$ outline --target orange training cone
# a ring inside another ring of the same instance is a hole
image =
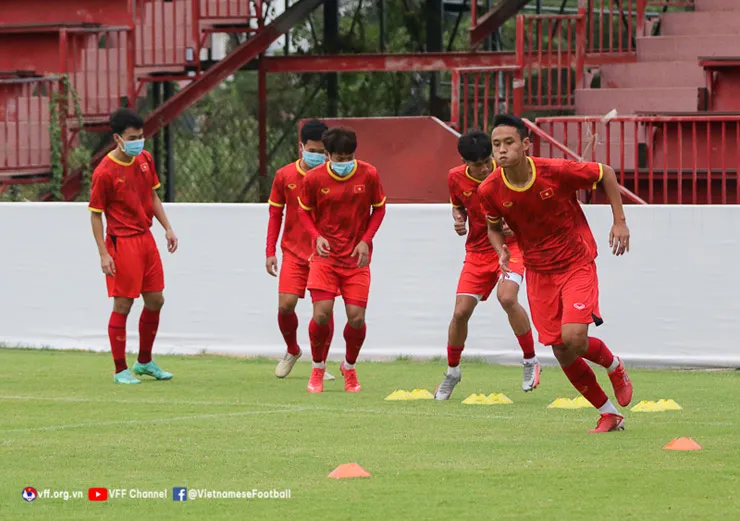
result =
[[[328,475],[329,478],[339,479],[343,479],[364,477],[368,477],[372,476],[357,463],[348,463],[346,464],[341,464]]]
[[[692,439],[687,437],[681,437],[673,440],[663,447],[667,450],[688,451],[701,450],[702,448],[699,444]]]

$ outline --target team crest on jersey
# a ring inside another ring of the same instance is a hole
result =
[[[463,194],[465,197],[469,197],[471,196],[473,192],[471,191],[464,191]]]
[[[328,194],[330,191],[330,189],[328,188],[322,188],[321,191],[323,194]]]
[[[504,202],[503,205],[504,207],[508,207],[507,208],[512,206],[513,204],[513,202],[509,202],[511,201],[507,202]]]
[[[540,194],[541,199],[545,200],[554,196],[554,192],[552,188],[548,188],[548,189],[541,191]]]
[[[125,184],[125,177],[120,177],[116,179],[116,183],[121,183]]]
[[[354,185],[353,190],[354,193],[364,193],[366,192],[364,183],[363,185]]]
[[[141,163],[140,165],[140,169],[142,172],[146,172],[148,168],[148,167],[146,163]]]
[[[295,189],[297,185],[292,183],[287,185],[288,189],[292,190]]]

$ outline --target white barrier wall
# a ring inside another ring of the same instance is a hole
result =
[[[735,260],[740,256],[740,208],[733,206],[663,206],[627,207],[632,252],[618,259],[609,254],[607,241],[612,217],[608,206],[586,206],[586,212],[601,249],[598,261],[604,326],[591,329],[629,362],[655,365],[740,366],[740,303],[737,298],[740,279]],[[163,254],[166,280],[165,303],[155,353],[192,353],[209,352],[275,356],[285,351],[276,323],[277,281],[265,273],[264,260],[267,209],[265,205],[174,204],[166,207],[180,240],[180,250],[173,255],[166,254],[163,230],[155,223],[155,234]],[[110,307],[85,204],[13,203],[0,205],[0,344],[108,351],[107,326]],[[454,234],[448,205],[390,205],[383,225],[376,239],[368,317],[368,335],[361,357],[368,359],[410,355],[426,357],[446,355],[446,336],[464,251],[464,239]],[[465,353],[502,362],[518,362],[521,351],[496,300],[481,304],[473,317]],[[300,343],[308,351],[307,327],[311,309],[309,300],[299,303]],[[343,353],[344,310],[338,305],[333,359]],[[138,302],[129,321],[129,352],[138,349]],[[552,360],[550,350],[538,345],[541,358]]]

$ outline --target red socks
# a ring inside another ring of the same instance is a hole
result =
[[[464,346],[452,346],[448,344],[447,348],[448,358],[448,367],[457,367],[459,364],[461,359],[461,355],[464,349]]]
[[[278,312],[278,322],[279,328],[286,343],[288,353],[295,356],[299,354],[300,350],[297,341],[298,318],[295,312],[285,314]]]
[[[586,352],[582,357],[609,370],[614,361],[614,356],[601,339],[592,337],[588,337],[588,347]]]
[[[532,331],[531,329],[524,334],[516,336],[522,350],[524,359],[530,359],[535,357],[535,351]]]
[[[326,324],[319,325],[312,318],[309,324],[309,335],[313,362],[318,363],[324,362],[324,355],[327,343],[330,341],[330,334],[333,330],[330,326],[331,322]]]
[[[329,333],[326,342],[323,357],[323,361],[326,362],[333,337],[334,333],[334,323],[333,314],[332,314],[328,323],[329,329]]]
[[[160,310],[151,310],[147,308],[143,308],[139,323],[140,349],[139,348],[138,362],[144,364],[151,362],[153,345],[158,330],[160,314]]]
[[[109,320],[108,331],[112,354],[115,366],[115,372],[118,373],[127,369],[126,356],[125,357],[126,345],[126,328],[127,316],[116,312],[112,312]]]
[[[597,409],[603,406],[609,399],[599,384],[593,371],[582,357],[578,357],[570,366],[566,367],[561,366],[564,373],[575,388]]]
[[[351,365],[355,364],[366,336],[366,324],[364,324],[358,329],[352,328],[349,323],[345,326],[344,333],[344,338],[346,342],[346,362]]]

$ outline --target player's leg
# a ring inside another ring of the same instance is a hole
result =
[[[141,382],[129,370],[126,361],[126,326],[129,313],[134,301],[140,294],[144,268],[144,260],[139,253],[138,249],[133,247],[131,238],[115,238],[109,236],[106,240],[106,246],[115,263],[116,270],[114,278],[106,276],[106,283],[109,297],[113,297],[113,310],[109,320],[108,331],[115,367],[114,382],[124,384],[137,384]]]
[[[339,288],[338,276],[334,267],[322,262],[312,262],[310,269],[307,285],[313,301],[313,316],[309,324],[309,336],[311,345],[312,361],[312,371],[308,385],[308,392],[313,393],[323,392],[323,382],[326,369],[324,355],[331,331],[330,322],[333,314],[334,300]]]
[[[460,365],[461,357],[468,334],[468,322],[481,298],[481,294],[463,294],[459,293],[466,290],[462,284],[464,275],[461,275],[455,302],[455,306],[448,330],[448,342],[447,351],[448,367],[443,380],[435,390],[434,396],[436,400],[448,400],[457,384],[461,381],[461,372]],[[466,291],[481,291],[478,289],[469,289]]]
[[[500,304],[506,313],[511,327],[518,341],[523,353],[523,362],[524,369],[523,373],[522,388],[525,392],[531,391],[537,387],[540,379],[541,367],[536,357],[533,336],[529,317],[524,307],[520,304],[518,296],[523,277],[520,273],[512,272],[509,277],[500,279],[497,290],[497,296]]]
[[[164,304],[164,277],[162,263],[153,235],[149,233],[138,237],[137,241],[146,259],[146,263],[142,285],[142,296],[144,305],[139,322],[140,345],[138,358],[133,368],[133,372],[138,375],[145,375],[153,377],[158,380],[170,380],[174,376],[170,373],[162,370],[152,359],[152,352],[160,321],[160,312]]]
[[[343,334],[346,345],[345,361],[340,365],[340,371],[344,378],[346,392],[360,392],[361,386],[358,380],[355,365],[366,336],[366,329],[365,316],[369,293],[371,276],[369,267],[360,268],[342,269],[340,275],[340,289],[345,305],[347,317],[347,322]]]
[[[633,391],[632,385],[621,360],[613,354],[599,338],[588,337],[588,325],[593,322],[597,325],[601,323],[598,300],[599,296],[598,287],[598,281],[595,263],[590,263],[575,270],[565,278],[562,288],[563,312],[562,322],[563,326],[563,342],[576,352],[580,356],[597,364],[607,369],[618,403],[625,408],[631,402]]]

